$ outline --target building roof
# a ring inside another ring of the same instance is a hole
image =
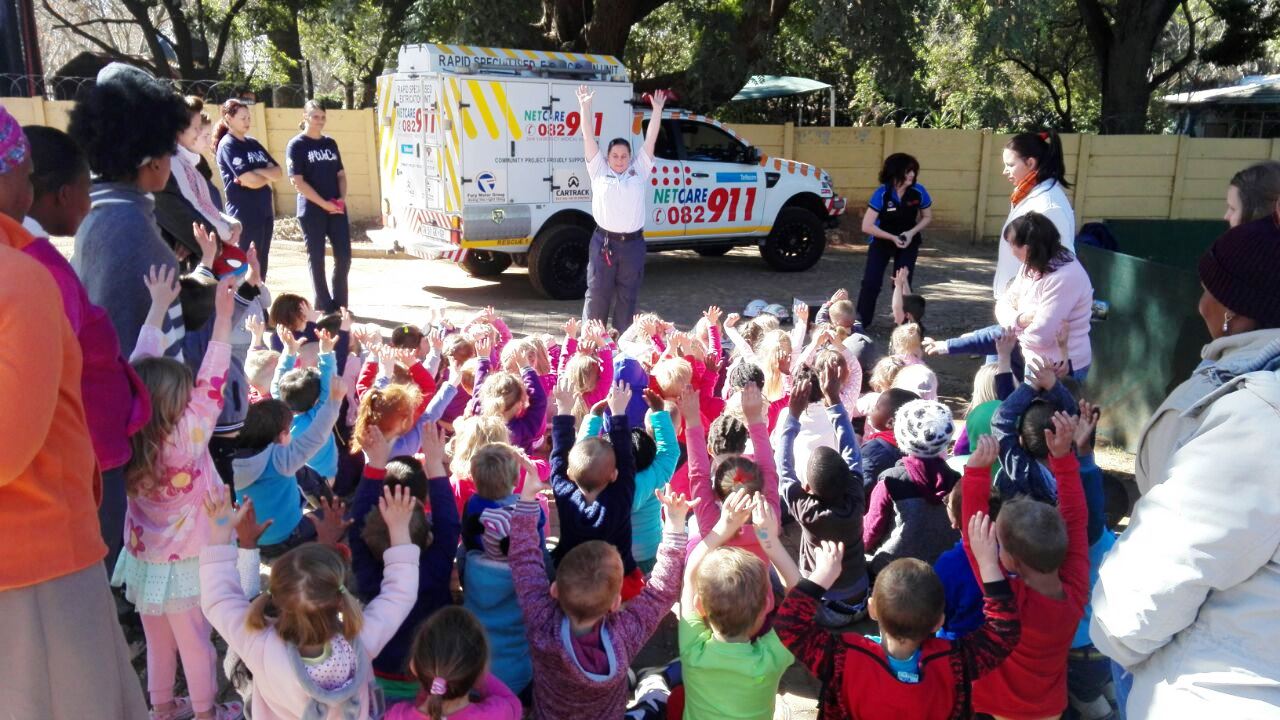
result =
[[[1168,105],[1187,106],[1226,104],[1245,105],[1274,104],[1280,105],[1280,75],[1265,75],[1261,76],[1247,76],[1231,86],[1165,95],[1159,99]]]

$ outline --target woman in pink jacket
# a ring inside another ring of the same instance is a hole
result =
[[[1087,273],[1074,254],[1063,246],[1056,226],[1044,215],[1032,212],[1014,219],[1006,229],[1004,239],[1022,266],[995,307],[999,324],[1016,332],[1025,358],[1051,363],[1066,362],[1075,379],[1084,380],[1092,360],[1089,335],[1093,290]]]

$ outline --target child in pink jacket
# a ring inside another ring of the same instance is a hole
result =
[[[373,679],[372,661],[406,618],[417,596],[420,548],[409,539],[410,516],[424,510],[404,486],[385,489],[379,508],[388,529],[391,546],[383,553],[384,571],[380,594],[363,609],[346,587],[347,565],[341,555],[326,545],[307,543],[286,553],[274,563],[268,591],[250,602],[242,593],[235,560],[237,550],[230,544],[232,524],[238,524],[247,508],[239,508],[234,519],[229,495],[224,486],[213,491],[206,506],[214,528],[212,542],[200,555],[201,604],[206,617],[254,677],[250,705],[253,720],[358,720],[381,716],[383,707]]]

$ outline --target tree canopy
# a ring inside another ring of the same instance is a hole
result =
[[[639,89],[673,88],[682,106],[745,122],[825,117],[825,94],[730,104],[729,99],[755,74],[799,75],[829,83],[837,89],[837,121],[848,123],[1007,129],[1054,127],[1062,131],[1143,132],[1164,130],[1168,120],[1150,101],[1154,94],[1224,84],[1247,74],[1280,69],[1280,0],[769,0],[494,0],[486,4],[451,0],[94,0],[39,0],[47,68],[56,68],[79,49],[136,62],[163,76],[186,80],[223,80],[270,91],[271,101],[284,106],[317,96],[348,107],[372,104],[374,80],[394,65],[396,51],[404,42],[441,42],[613,54],[627,62]]]

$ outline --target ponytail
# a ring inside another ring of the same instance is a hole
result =
[[[268,627],[268,611],[275,612],[271,602],[271,595],[267,592],[263,592],[251,601],[245,621],[246,628],[252,631],[262,631]]]
[[[1021,133],[1014,136],[1009,140],[1005,147],[1024,159],[1035,159],[1037,178],[1039,182],[1052,179],[1068,190],[1073,186],[1066,179],[1065,159],[1060,136],[1053,129],[1038,133]]]
[[[213,144],[215,148],[219,145],[221,140],[229,131],[229,127],[226,119],[233,116],[242,109],[248,110],[248,104],[241,100],[233,98],[225,101],[220,107],[220,118],[215,128],[213,138]]]

